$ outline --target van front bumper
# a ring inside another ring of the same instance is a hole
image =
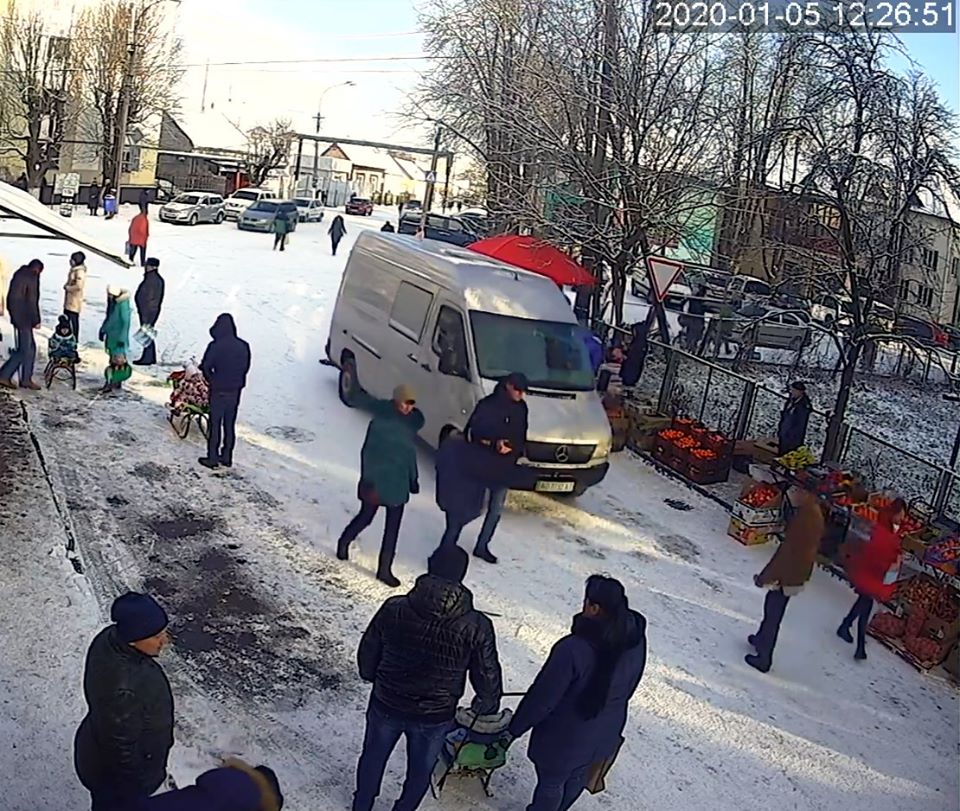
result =
[[[601,482],[607,474],[609,469],[609,462],[605,461],[601,463],[585,467],[543,467],[531,465],[525,466],[530,475],[530,485],[522,489],[547,493],[568,494],[581,492]]]

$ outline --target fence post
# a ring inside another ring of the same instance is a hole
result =
[[[740,405],[734,430],[734,440],[742,440],[746,438],[755,405],[757,387],[755,382],[749,380],[744,387]]]
[[[943,470],[939,475],[936,489],[932,504],[935,514],[939,516],[945,512],[947,505],[954,483],[955,476],[951,471]]]
[[[843,463],[849,449],[849,442],[852,432],[850,425],[845,422],[841,422],[836,444],[835,451],[832,459],[825,458],[821,461],[836,461],[839,465]]]
[[[679,360],[679,354],[674,351],[672,347],[665,346],[667,362],[661,385],[658,402],[658,412],[665,415],[670,413],[669,409],[672,398]]]
[[[698,421],[702,423],[705,410],[709,395],[709,391],[712,383],[713,371],[713,367],[708,365],[708,373],[704,388],[704,391],[698,416]]]

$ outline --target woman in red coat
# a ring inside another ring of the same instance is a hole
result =
[[[146,210],[141,210],[131,221],[128,232],[128,257],[132,263],[138,250],[140,254],[140,265],[144,267],[146,259],[146,250],[149,237],[149,220]]]
[[[901,541],[896,529],[905,517],[906,505],[903,499],[898,498],[893,501],[880,515],[867,542],[853,554],[847,565],[847,574],[858,596],[852,608],[837,630],[837,635],[849,643],[853,643],[851,628],[854,620],[858,620],[855,659],[866,660],[865,645],[866,630],[875,599],[884,602],[892,598],[896,584],[887,581],[887,574],[896,564],[901,552]]]

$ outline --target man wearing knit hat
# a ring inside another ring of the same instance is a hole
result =
[[[415,438],[426,422],[422,412],[415,407],[416,395],[409,385],[397,385],[390,400],[377,400],[361,391],[354,399],[354,405],[369,409],[373,414],[361,452],[361,471],[358,493],[361,509],[344,530],[337,544],[337,557],[342,560],[349,559],[349,546],[372,522],[380,506],[386,507],[385,525],[376,578],[395,589],[401,582],[393,575],[392,568],[404,507],[411,495],[419,492],[419,485]]]
[[[168,754],[173,742],[173,697],[166,677],[155,659],[169,642],[167,613],[151,596],[132,592],[118,597],[110,610],[113,624],[101,631],[92,642],[86,658],[83,687],[88,710],[78,729],[75,739],[75,764],[79,779],[92,796],[92,811],[120,811],[153,794],[165,780]]]

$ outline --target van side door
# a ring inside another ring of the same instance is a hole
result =
[[[436,370],[434,387],[431,396],[429,423],[431,428],[428,440],[436,447],[446,427],[464,430],[477,400],[477,379],[476,368],[468,338],[466,319],[462,310],[452,302],[441,298],[432,326],[427,354],[430,359],[430,365]]]

